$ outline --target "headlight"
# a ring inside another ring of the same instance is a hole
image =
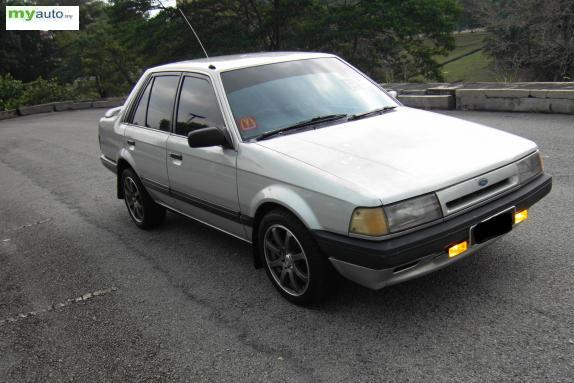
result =
[[[381,236],[386,234],[393,233],[423,224],[443,217],[440,205],[435,194],[433,193],[399,202],[394,204],[383,207],[369,208],[358,208],[354,210],[351,220],[349,228],[350,233],[372,236]]]
[[[536,176],[543,172],[543,165],[541,156],[539,151],[523,159],[517,163],[518,168],[519,180],[520,183],[523,183]]]
[[[384,208],[388,221],[390,229],[393,233],[413,227],[438,219],[442,218],[442,213],[440,205],[435,194],[433,193],[410,199],[386,206]]]
[[[349,231],[352,233],[373,236],[379,236],[387,234],[389,232],[386,218],[382,207],[375,208],[358,208],[354,210],[349,227]]]

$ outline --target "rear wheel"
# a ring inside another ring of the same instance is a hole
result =
[[[165,218],[166,213],[165,208],[155,203],[144,188],[139,178],[134,171],[128,168],[123,171],[121,177],[121,183],[123,190],[124,200],[130,216],[132,220],[139,228],[146,229],[150,229],[156,227],[162,223]]]
[[[270,212],[262,220],[259,226],[258,239],[259,252],[268,275],[275,288],[287,299],[296,304],[305,305],[318,302],[325,297],[329,290],[333,271],[328,261],[320,251],[311,235],[304,225],[294,216],[289,212],[277,209]]]

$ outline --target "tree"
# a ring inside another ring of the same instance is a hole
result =
[[[84,7],[83,17],[85,21],[81,26],[80,31],[61,32],[55,35],[62,55],[62,63],[53,73],[64,82],[72,82],[77,79],[92,80],[100,97],[107,97],[117,95],[124,95],[136,82],[142,67],[142,61],[138,55],[138,48],[131,43],[135,38],[133,30],[139,23],[145,23],[144,13],[126,12],[124,7],[106,6],[100,2],[94,2]],[[130,16],[123,20],[118,14],[124,12]]]
[[[485,51],[494,58],[497,71],[502,74],[506,80],[571,81],[574,77],[574,0],[547,0],[543,4],[536,0],[500,0],[486,2],[477,7],[477,11],[484,22],[489,35],[485,42]]]
[[[37,31],[12,31],[0,30],[0,74],[10,74],[19,80],[28,81],[35,80],[38,76],[46,77],[50,75],[57,63],[57,46],[53,40],[53,35],[49,33]],[[3,9],[0,16],[0,25],[5,25],[5,13]]]
[[[414,78],[441,79],[441,71],[432,56],[445,54],[455,46],[451,31],[455,29],[460,10],[456,0],[374,0],[348,2],[330,7],[328,19],[324,28],[330,36],[326,48],[343,56],[377,79],[388,81],[406,81]]]
[[[459,0],[462,11],[458,20],[457,27],[458,31],[480,28],[484,26],[482,21],[480,17],[476,13],[476,5],[485,0]]]
[[[452,32],[455,28],[459,10],[457,0],[180,0],[177,5],[192,22],[210,56],[261,51],[292,50],[324,51],[337,53],[379,80],[440,79],[440,71],[432,57],[444,53],[453,46]],[[151,0],[110,0],[105,2],[92,0],[80,0],[80,31],[30,32],[3,33],[0,39],[0,74],[10,73],[18,80],[31,81],[38,77],[49,78],[55,77],[62,83],[89,82],[101,97],[119,95],[128,91],[145,68],[169,62],[203,57],[203,52],[178,10],[171,8],[158,10]],[[35,3],[54,3],[55,0],[36,0]],[[70,5],[75,0],[57,0]]]

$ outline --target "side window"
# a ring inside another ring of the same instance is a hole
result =
[[[147,127],[164,131],[169,131],[171,126],[171,121],[176,92],[179,79],[179,76],[156,76],[153,85],[149,99],[149,103],[147,115]]]
[[[206,80],[194,77],[184,77],[177,112],[177,120],[175,133],[179,135],[187,136],[189,132],[202,128],[212,126],[223,126],[224,124],[214,91],[210,83]]]
[[[146,126],[146,114],[149,97],[150,92],[153,82],[153,78],[147,85],[139,102],[135,111],[132,123],[136,125],[142,126]]]

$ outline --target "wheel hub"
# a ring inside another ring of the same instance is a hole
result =
[[[293,264],[293,262],[292,257],[290,253],[287,253],[283,255],[284,257],[284,264],[283,262],[284,268],[292,268]]]

